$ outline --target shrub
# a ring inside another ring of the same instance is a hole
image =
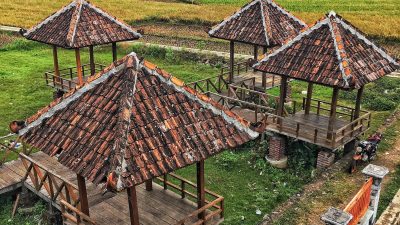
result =
[[[231,169],[239,162],[240,158],[240,156],[231,151],[226,151],[216,156],[216,162],[219,167],[226,169]]]
[[[383,111],[392,110],[396,108],[397,106],[397,104],[389,99],[388,98],[380,97],[377,96],[377,97],[368,100],[365,105],[368,109],[376,111]]]
[[[38,47],[43,47],[44,45],[37,42],[27,40],[25,39],[19,38],[14,41],[10,43],[6,44],[1,48],[0,47],[0,51],[20,50],[22,51],[22,50],[26,51],[31,50]]]

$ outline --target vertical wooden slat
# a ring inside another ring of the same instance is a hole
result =
[[[79,191],[80,205],[81,206],[80,209],[83,213],[89,216],[89,207],[87,193],[85,178],[82,176],[78,174],[77,173],[78,191]]]
[[[82,68],[80,54],[80,50],[81,49],[77,48],[75,50],[76,61],[77,71],[78,83],[79,85],[83,85],[84,83],[82,71]]]
[[[205,204],[205,189],[204,170],[204,160],[200,160],[196,165],[197,173],[197,205],[198,209],[202,208]],[[200,212],[198,216],[199,219],[204,220],[205,218],[205,214],[204,212]]]
[[[127,188],[128,201],[129,205],[129,209],[130,215],[131,225],[139,225],[139,214],[138,210],[137,197],[135,185]]]
[[[94,52],[94,48],[93,46],[89,46],[89,50],[90,64],[91,75],[94,75],[95,73],[95,67]]]
[[[229,82],[231,83],[233,82],[234,72],[234,41],[230,41],[230,65]]]

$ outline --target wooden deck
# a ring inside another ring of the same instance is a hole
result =
[[[29,189],[44,200],[50,203],[58,209],[61,209],[61,195],[68,196],[79,204],[76,196],[78,196],[77,190],[71,190],[77,187],[77,177],[75,173],[59,163],[57,159],[41,152],[37,152],[28,157],[35,162],[33,172],[39,175],[39,179],[32,181],[33,176],[29,175],[24,184]],[[166,190],[161,186],[153,182],[153,191],[146,191],[144,185],[140,185],[136,187],[138,201],[140,225],[153,225],[155,224],[164,225],[176,224],[190,214],[197,210],[196,204],[186,198],[182,199],[181,196],[170,190]],[[90,211],[90,218],[94,220],[98,225],[123,224],[130,225],[129,209],[127,195],[125,191],[114,193],[108,192],[104,194],[102,188],[91,183],[86,183],[88,195]],[[19,159],[5,164],[0,169],[0,193],[6,193],[22,186],[21,181],[25,175],[27,170],[27,161]],[[71,194],[62,191],[56,196],[52,198],[49,193],[49,182],[46,182],[46,176],[51,178],[54,186],[54,191],[64,185],[65,189],[69,190]],[[216,224],[222,221],[218,215],[214,218],[206,223],[211,225]],[[191,224],[197,222],[197,216],[192,219],[184,223]],[[42,180],[44,181],[39,191],[36,189]],[[61,177],[64,181],[60,179],[56,182],[56,177]],[[211,211],[206,212],[211,214]]]

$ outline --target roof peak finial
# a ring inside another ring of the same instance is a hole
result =
[[[336,12],[332,10],[328,13],[329,18],[330,17],[332,16],[336,17]]]

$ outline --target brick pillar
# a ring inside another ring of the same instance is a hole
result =
[[[285,157],[286,150],[285,152],[286,146],[286,139],[284,136],[274,135],[275,136],[271,136],[269,142],[269,149],[268,158],[272,160],[278,161]]]
[[[327,168],[331,166],[334,162],[335,156],[336,155],[331,152],[325,151],[324,150],[320,150],[318,154],[317,161],[317,168],[320,169]]]
[[[369,165],[365,167],[362,171],[362,173],[369,177],[373,177],[373,181],[371,193],[370,204],[369,209],[373,211],[374,213],[372,217],[372,224],[375,224],[379,202],[381,188],[381,184],[383,179],[389,172],[389,170],[385,167],[369,164]]]
[[[342,210],[336,208],[330,207],[332,208],[329,208],[327,212],[326,212],[321,216],[321,220],[327,225],[348,225],[351,220],[354,217],[349,213],[345,212]]]

